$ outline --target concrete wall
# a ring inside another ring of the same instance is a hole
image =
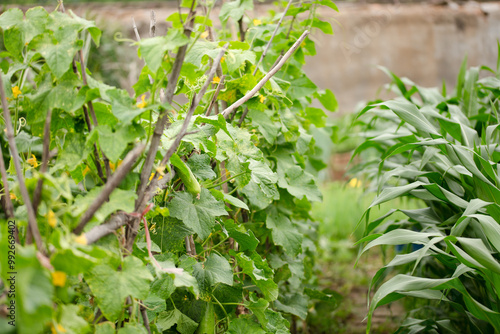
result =
[[[405,76],[422,86],[441,86],[443,78],[450,87],[454,85],[463,57],[467,55],[470,66],[487,65],[495,69],[497,56],[497,39],[500,39],[500,3],[473,3],[464,5],[438,6],[428,4],[388,5],[373,4],[367,5],[340,5],[340,13],[323,10],[321,15],[333,23],[335,36],[316,35],[319,44],[316,61],[307,63],[306,71],[318,86],[331,89],[337,96],[340,112],[352,111],[358,102],[375,98],[378,90],[385,83],[389,82],[386,75],[378,69],[377,65],[385,66],[399,76]]]
[[[483,65],[496,66],[497,48],[497,39],[500,39],[500,2],[479,3],[470,1],[462,5],[454,3],[442,6],[429,4],[359,4],[339,3],[340,14],[326,7],[319,12],[321,18],[331,21],[335,35],[316,34],[312,37],[317,40],[317,55],[313,61],[309,60],[306,70],[310,77],[319,87],[331,89],[337,96],[340,112],[353,111],[358,102],[375,98],[379,89],[390,80],[378,69],[377,65],[385,66],[399,76],[405,76],[423,86],[440,86],[443,79],[452,87],[464,56],[468,54],[469,66]],[[168,27],[164,19],[177,10],[174,2],[158,2],[154,3],[117,4],[66,5],[80,15],[96,19],[102,23],[120,26],[124,36],[135,39],[130,18],[134,16],[143,37],[148,37],[150,10],[155,9],[157,20],[157,35],[163,35]],[[138,64],[130,64],[128,81],[132,82],[137,77],[139,69]],[[256,5],[254,17],[264,15],[271,5]],[[212,13],[213,17],[218,17],[218,7]]]

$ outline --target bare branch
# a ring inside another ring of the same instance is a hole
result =
[[[180,131],[177,135],[174,141],[165,154],[160,164],[160,168],[164,168],[173,154],[177,149],[182,139],[186,134],[191,119],[195,111],[206,91],[212,81],[221,60],[230,44],[226,44],[214,60],[206,81],[198,93],[192,99],[190,107],[187,113]],[[142,193],[138,193],[138,200],[136,201],[135,212],[140,212],[147,204],[157,187],[158,181],[160,174],[156,172],[149,184]],[[127,237],[127,249],[131,249],[139,227],[139,221],[135,220],[131,228]]]
[[[197,255],[194,240],[193,235],[190,235],[185,237],[186,252],[190,255],[192,256],[196,256]]]
[[[143,319],[143,323],[146,328],[148,332],[148,334],[151,334],[151,331],[147,314],[145,305],[144,307],[141,303],[140,308],[141,315]]]
[[[156,33],[156,19],[154,10],[151,11],[150,22],[150,34],[149,32],[150,37],[155,37]]]
[[[287,6],[274,31],[268,43],[257,64],[253,73],[253,75],[255,75],[261,62],[262,62],[265,57],[270,46],[273,41],[274,38],[277,33],[286,14],[292,2],[292,0],[289,0]]]
[[[206,112],[205,116],[210,116],[213,106],[216,102],[216,101],[221,89],[222,89],[226,75],[224,75],[221,77],[215,92],[209,105]]]
[[[226,44],[222,49],[219,54],[214,60],[206,81],[200,90],[199,93],[194,96],[188,112],[185,119],[183,124],[181,130],[174,141],[174,143],[170,146],[162,160],[160,166],[165,166],[173,154],[177,149],[179,145],[182,138],[185,134],[191,118],[204,95],[209,85],[212,81],[215,75],[218,66],[229,45],[230,44]]]
[[[145,144],[140,144],[130,151],[124,159],[122,164],[110,178],[99,195],[95,199],[81,218],[79,225],[72,231],[76,234],[80,234],[83,230],[85,226],[90,220],[93,216],[96,211],[106,202],[112,192],[121,182],[125,177],[127,173],[131,170],[135,161],[139,156],[145,148]]]
[[[51,118],[52,114],[52,110],[49,108],[44,126],[43,143],[42,159],[42,163],[40,169],[40,173],[43,174],[47,171],[48,167],[49,157],[50,131]],[[36,188],[33,197],[33,207],[36,215],[41,198],[42,190],[44,179],[45,178],[41,177],[38,180]]]
[[[82,80],[84,85],[87,85],[87,77],[85,63],[83,55],[83,50],[79,51],[80,60],[82,75]],[[106,176],[108,180],[111,175],[111,171],[110,164],[109,160],[101,149],[101,152],[106,170]],[[88,108],[90,112],[94,126],[98,126],[98,122],[93,105],[92,101],[88,101]],[[96,165],[99,165],[98,170],[101,169],[99,158],[99,154],[94,154],[96,155],[96,159],[98,159]],[[95,144],[95,152],[97,151],[97,147]],[[88,130],[91,131],[91,129]]]
[[[238,125],[240,128],[244,120],[248,113],[248,107],[246,107],[240,118],[238,122]],[[279,62],[283,57],[282,53],[281,55],[279,55],[275,62],[271,67],[272,70]]]
[[[150,199],[155,195],[158,188],[162,189],[166,188],[167,183],[171,181],[175,176],[175,172],[172,168],[170,173],[164,175],[162,179],[155,181],[155,188],[151,187],[151,188],[148,187],[141,198],[136,201],[136,207],[145,208]],[[136,236],[140,225],[140,219],[131,217],[127,232],[125,249],[131,250]],[[141,211],[137,208],[135,214],[136,214]]]
[[[141,38],[138,31],[136,23],[134,17],[132,17],[133,25],[133,29],[135,33],[137,41],[140,41],[141,39]]]
[[[12,201],[10,197],[10,193],[8,184],[7,175],[5,164],[3,157],[2,147],[0,144],[0,171],[3,185],[4,193],[5,211],[7,218],[13,218],[14,216],[14,209]]]
[[[240,35],[240,41],[244,43],[246,32],[244,28],[243,22],[243,18],[242,16],[238,22],[238,24]]]
[[[58,0],[58,4],[59,8],[62,13],[65,13],[65,8],[63,2],[63,0]]]
[[[147,186],[154,162],[160,143],[168,117],[168,113],[164,110],[159,116],[151,139],[151,143],[142,169],[140,179],[140,183],[137,192],[139,198],[142,197]],[[188,45],[180,46],[169,77],[165,94],[165,101],[171,105],[184,59]],[[189,39],[194,22],[194,12],[192,9],[187,17],[186,24],[184,31],[185,36]]]
[[[232,114],[236,109],[251,98],[266,84],[268,80],[278,72],[288,59],[300,45],[310,32],[306,30],[292,46],[283,57],[278,64],[267,73],[252,90],[229,107],[222,112],[225,118]]]
[[[93,146],[93,151],[96,168],[99,176],[104,183],[106,182],[106,178],[104,176],[101,164],[100,163],[100,159],[96,143],[94,143]],[[84,104],[82,107],[84,113],[84,117],[87,125],[88,131],[91,132],[92,130],[92,125],[89,116],[87,107]]]
[[[27,210],[28,218],[28,225],[32,232],[37,246],[40,251],[44,250],[41,235],[37,224],[35,212],[33,209],[32,203],[24,180],[23,171],[20,162],[14,136],[14,129],[13,129],[11,117],[6,98],[6,94],[4,89],[2,76],[0,73],[0,93],[7,133],[7,137],[19,184],[21,194]]]
[[[117,231],[120,227],[124,226],[130,223],[131,219],[128,213],[122,211],[118,211],[113,214],[106,222],[100,225],[94,227],[87,232],[82,234],[82,236],[85,236],[85,240],[87,245],[93,244],[102,238]]]
[[[120,211],[111,216],[111,218],[106,222],[100,225],[94,227],[89,231],[85,235],[87,242],[87,244],[91,244],[95,242],[103,237],[108,235],[119,229],[121,227],[125,225],[129,222],[130,218],[125,212]]]

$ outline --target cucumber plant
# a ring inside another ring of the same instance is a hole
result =
[[[306,57],[315,55],[315,43],[307,36],[312,28],[332,34],[331,25],[316,16],[318,6],[337,7],[328,0],[277,3],[285,12],[272,12],[269,17],[251,20],[252,0],[225,1],[219,13],[222,28],[216,30],[210,14],[216,2],[181,1],[178,12],[166,18],[171,25],[165,36],[152,36],[129,41],[144,63],[132,95],[96,79],[86,66],[90,56],[88,43],[100,44],[101,31],[93,22],[79,17],[62,6],[50,13],[38,6],[25,12],[13,7],[0,15],[2,36],[0,69],[3,115],[0,136],[1,205],[0,260],[3,292],[0,302],[6,305],[15,304],[15,328],[8,317],[0,317],[1,332],[38,333],[42,332],[65,333],[221,333],[285,333],[307,327],[307,316],[317,303],[334,309],[340,300],[336,292],[319,290],[314,260],[316,245],[315,225],[310,216],[311,202],[321,200],[315,177],[326,165],[315,137],[329,138],[325,110],[310,106],[314,99],[331,112],[337,107],[332,91],[318,89],[302,70]],[[9,271],[16,271],[15,297],[9,297]],[[14,264],[4,255],[12,240],[16,240]]]

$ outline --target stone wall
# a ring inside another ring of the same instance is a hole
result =
[[[340,13],[323,10],[321,15],[332,22],[335,32],[334,36],[317,35],[318,52],[316,61],[308,63],[306,69],[313,81],[323,88],[329,88],[337,95],[340,112],[348,112],[353,110],[359,101],[372,99],[385,93],[376,93],[389,79],[376,65],[385,66],[397,75],[407,77],[422,86],[441,86],[444,79],[449,89],[453,87],[462,61],[467,54],[469,66],[487,65],[495,69],[497,56],[497,41],[500,37],[500,3],[478,3],[470,2],[463,5],[454,4],[441,6],[427,4],[389,5],[374,4],[364,5],[348,5],[340,6]]]

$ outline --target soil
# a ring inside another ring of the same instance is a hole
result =
[[[331,262],[325,263],[323,271],[324,275],[321,279],[322,284],[340,293],[344,298],[333,317],[332,322],[336,323],[338,328],[335,332],[342,333],[356,334],[366,333],[366,317],[368,312],[367,303],[368,288],[371,280],[379,268],[383,266],[381,255],[374,252],[367,257],[362,257],[354,269],[355,255],[353,260],[335,264]],[[382,306],[376,309],[372,317],[372,324],[370,333],[394,333],[404,319],[405,311],[401,302],[398,301],[391,304]],[[373,290],[371,294],[373,297]]]

